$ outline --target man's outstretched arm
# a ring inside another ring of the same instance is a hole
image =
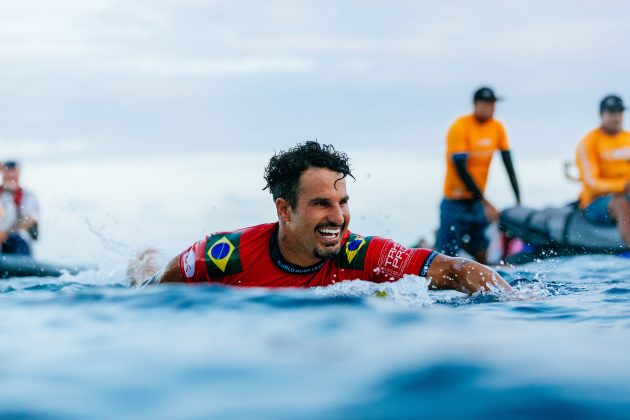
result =
[[[156,257],[157,251],[150,249],[140,254],[137,259],[129,266],[127,272],[132,284],[142,287],[155,284],[177,282],[184,282],[179,266],[179,256],[175,257],[170,261],[160,270],[156,263]]]
[[[512,288],[497,272],[486,266],[471,260],[459,257],[450,257],[439,253],[432,262],[427,273],[426,277],[430,282],[430,288],[435,289],[451,289],[470,294],[481,291],[497,291],[511,292]]]

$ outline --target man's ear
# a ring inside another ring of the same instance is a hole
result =
[[[291,221],[290,205],[285,199],[281,198],[276,198],[275,203],[276,207],[279,221],[282,223],[287,223]]]

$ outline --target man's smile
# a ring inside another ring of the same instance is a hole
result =
[[[324,243],[327,244],[333,245],[338,243],[340,239],[340,236],[342,228],[340,227],[324,226],[326,227],[320,227],[315,230],[322,239]]]

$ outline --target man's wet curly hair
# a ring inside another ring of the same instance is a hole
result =
[[[277,198],[284,198],[292,208],[296,208],[300,177],[309,167],[325,168],[341,174],[340,180],[348,176],[354,178],[350,169],[348,156],[344,153],[336,150],[332,145],[319,144],[315,141],[305,141],[288,150],[277,153],[271,158],[268,165],[265,169],[264,178],[267,183],[264,189],[269,189],[275,202]]]

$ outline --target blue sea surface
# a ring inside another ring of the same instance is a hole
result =
[[[260,418],[286,419],[305,418],[572,418],[630,418],[630,260],[609,256],[587,256],[540,262],[500,271],[517,289],[516,297],[466,296],[457,292],[429,292],[425,280],[409,276],[396,283],[380,285],[357,281],[309,290],[234,289],[215,286],[182,286],[162,285],[141,289],[130,287],[120,272],[93,271],[59,278],[25,278],[0,281],[0,418],[153,418],[157,419]]]

